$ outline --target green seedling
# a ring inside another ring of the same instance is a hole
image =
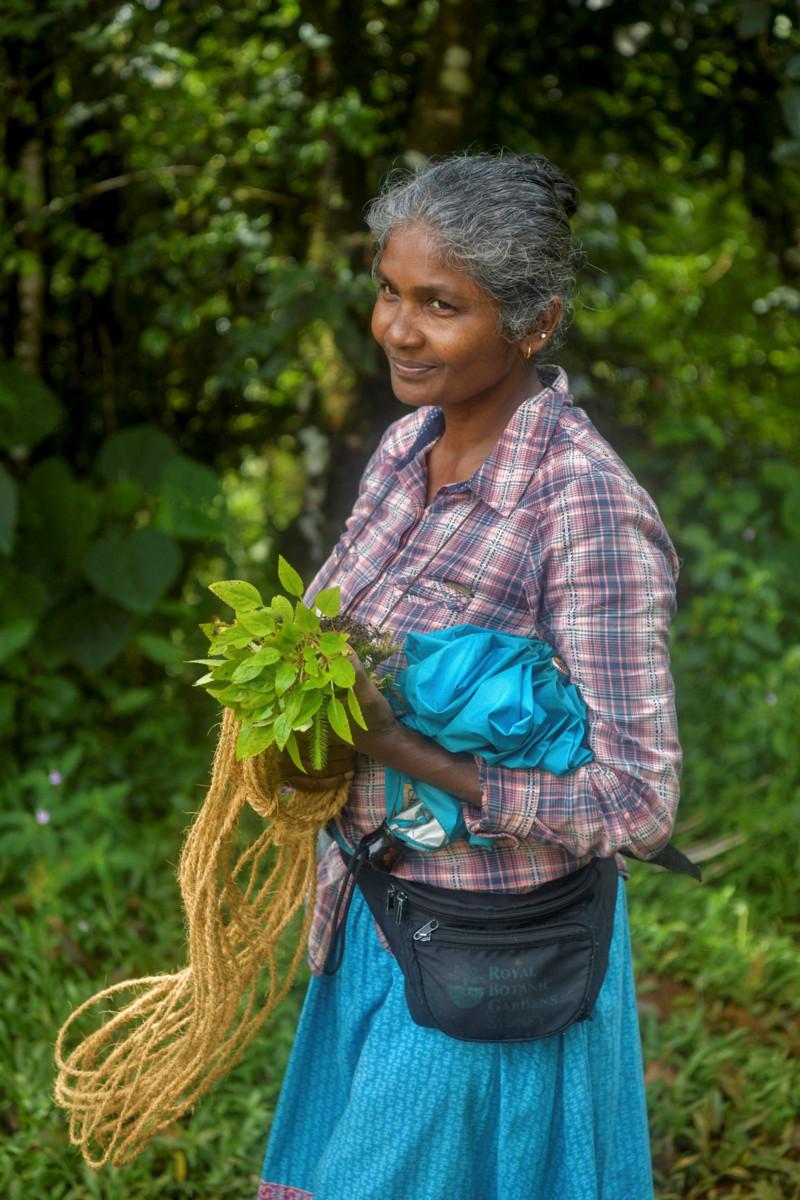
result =
[[[340,617],[341,595],[338,586],[320,590],[308,607],[303,601],[305,588],[300,574],[280,555],[277,572],[285,594],[278,594],[266,605],[256,587],[243,580],[224,580],[209,585],[210,590],[234,610],[235,620],[227,623],[218,618],[199,626],[209,640],[209,658],[187,660],[210,668],[193,686],[203,686],[219,703],[232,709],[241,726],[236,743],[237,760],[249,758],[275,744],[281,752],[285,749],[298,769],[307,774],[296,735],[306,733],[311,766],[320,771],[326,764],[329,729],[352,746],[351,720],[366,731],[366,724],[354,690],[355,670],[349,656],[354,651],[378,687],[391,683],[389,674],[378,680],[371,673],[375,665],[399,649],[382,630]]]

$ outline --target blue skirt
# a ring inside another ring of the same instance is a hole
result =
[[[484,1200],[652,1200],[653,1191],[640,1040],[632,968],[624,881],[620,878],[608,970],[591,1018],[556,1036],[536,1042],[500,1044],[463,1042],[412,1023],[406,1005],[402,973],[395,959],[379,944],[372,916],[356,888],[349,916],[344,959],[337,975],[310,980],[265,1155],[258,1200]]]

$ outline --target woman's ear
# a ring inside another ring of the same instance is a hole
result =
[[[524,358],[529,359],[536,353],[544,348],[557,327],[563,312],[564,306],[562,299],[556,296],[551,302],[542,318],[526,337],[518,343],[520,351]]]

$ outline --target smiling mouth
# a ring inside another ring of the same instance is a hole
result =
[[[389,355],[389,361],[391,366],[398,374],[407,378],[414,378],[419,377],[425,374],[429,371],[435,369],[433,364],[418,363],[400,360]]]

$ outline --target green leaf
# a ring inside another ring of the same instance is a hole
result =
[[[270,746],[275,739],[275,732],[273,727],[247,727],[243,724],[237,737],[236,748],[236,756],[238,761],[254,756]]]
[[[331,727],[338,736],[348,743],[353,744],[353,740],[347,715],[343,705],[336,697],[331,697],[327,705],[326,713]]]
[[[297,725],[304,724],[310,720],[321,707],[324,700],[324,696],[320,690],[315,690],[307,693],[302,693],[302,704],[297,717]]]
[[[158,503],[154,518],[154,526],[177,538],[198,541],[212,541],[224,535],[225,502],[218,477],[212,469],[183,455],[173,457],[166,465],[158,489]]]
[[[280,582],[285,591],[291,595],[298,597],[302,597],[304,593],[305,589],[302,579],[298,572],[293,568],[283,556],[279,554],[278,559],[278,574]]]
[[[243,633],[237,626],[222,627],[218,625],[217,628],[223,630],[211,640],[209,652],[215,654],[219,651],[231,648],[244,648],[250,643],[251,639],[247,633]]]
[[[302,632],[293,621],[285,623],[281,630],[278,640],[278,644],[283,648],[285,657],[289,657],[288,650],[294,658],[295,652],[304,636]]]
[[[369,730],[364,717],[359,702],[355,693],[351,688],[346,692],[348,706],[353,717],[357,724],[364,730]]]
[[[295,728],[304,702],[305,697],[303,693],[296,691],[286,697],[285,710],[286,716],[293,728]]]
[[[237,613],[237,625],[254,637],[258,638],[267,636],[275,631],[276,623],[273,615],[267,608],[259,608]]]
[[[252,655],[252,659],[256,661],[263,666],[269,666],[279,661],[281,657],[280,651],[275,646],[264,646]]]
[[[306,674],[310,677],[316,677],[320,674],[321,666],[316,651],[311,647],[307,647],[303,653]]]
[[[315,597],[313,601],[313,606],[318,609],[326,617],[333,618],[339,614],[341,603],[341,589],[337,585],[320,591]]]
[[[297,674],[297,664],[293,662],[283,662],[277,669],[275,676],[275,690],[279,695],[288,690],[293,684]]]
[[[59,562],[71,572],[83,562],[91,539],[99,527],[103,514],[103,499],[89,483],[76,480],[69,464],[60,456],[52,456],[36,463],[29,472],[20,494],[20,525],[24,526],[26,542],[35,544],[37,558]]]
[[[275,742],[282,751],[285,747],[287,742],[292,733],[291,726],[287,718],[285,713],[279,715],[276,719],[273,727],[274,731]]]
[[[319,631],[320,625],[320,620],[317,614],[303,604],[302,601],[298,601],[294,610],[294,622],[299,630],[305,633],[315,632]]]
[[[263,671],[266,664],[257,661],[257,653],[249,656],[236,667],[231,677],[232,683],[246,683],[253,679]]]
[[[247,611],[259,607],[263,607],[263,600],[257,589],[247,581],[237,580],[226,580],[216,582],[209,585],[209,590],[236,611]]]
[[[302,773],[307,773],[307,770],[302,761],[296,739],[295,734],[291,733],[287,739],[286,744],[286,748],[294,764],[299,768]]]
[[[327,658],[342,653],[348,649],[347,635],[330,631],[321,634],[320,639],[320,650]]]
[[[181,648],[168,638],[150,631],[142,630],[135,636],[135,643],[147,659],[166,666],[179,664],[183,661]]]
[[[304,681],[300,690],[306,691],[323,688],[327,686],[331,681],[331,674],[326,671],[321,673],[318,677],[310,678]]]
[[[87,671],[99,671],[106,667],[118,657],[128,644],[133,626],[132,618],[115,604],[96,596],[88,597],[84,594],[59,610],[51,621],[51,635],[70,662],[76,663]]]
[[[233,707],[237,705],[249,695],[251,689],[242,686],[238,684],[230,684],[217,694],[217,698],[226,706]]]
[[[1,362],[0,367],[0,446],[7,448],[18,446],[30,448],[36,445],[56,429],[62,421],[64,412],[50,388],[36,375],[13,362]]]
[[[155,427],[147,424],[140,424],[127,427],[109,435],[103,444],[97,457],[97,466],[102,476],[109,482],[122,478],[132,479],[147,492],[153,494],[158,490],[166,465],[179,454],[177,447],[167,434]]]
[[[349,658],[342,657],[331,660],[329,668],[331,676],[335,684],[345,688],[352,688],[355,682],[356,676],[355,670]]]
[[[277,595],[272,599],[270,607],[273,613],[280,617],[285,621],[289,622],[293,621],[294,611],[292,604],[287,598],[281,595]]]
[[[0,662],[5,661],[17,652],[31,640],[36,630],[36,621],[26,617],[21,617],[0,626]]]
[[[85,559],[85,571],[87,577],[99,593],[115,601],[124,609],[139,614],[152,612],[179,574],[182,564],[180,551],[176,543],[166,535],[150,527],[135,529],[131,534],[109,533],[97,539],[90,547]]]

